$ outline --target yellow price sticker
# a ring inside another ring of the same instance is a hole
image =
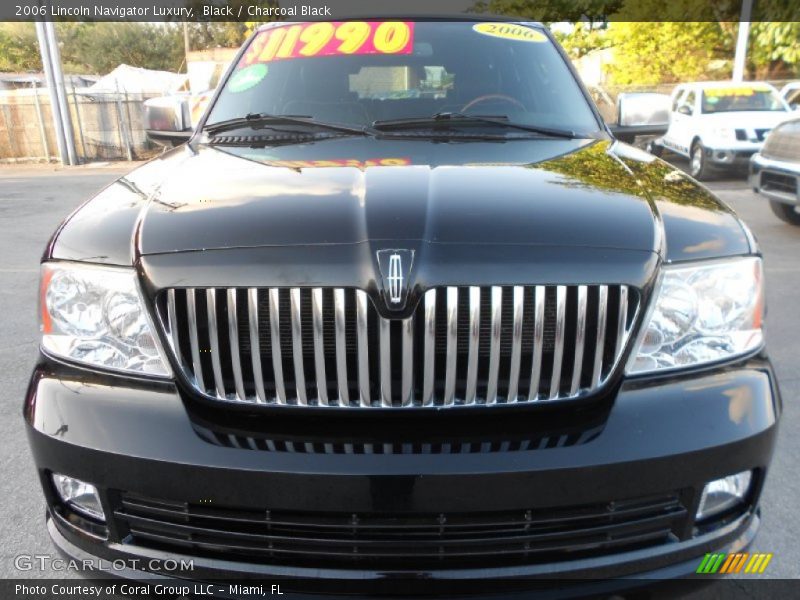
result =
[[[765,92],[769,91],[769,88],[762,86],[743,86],[741,87],[729,87],[709,88],[703,91],[707,97],[731,96],[752,96],[758,92]]]
[[[487,22],[474,25],[473,30],[481,34],[489,36],[518,41],[538,43],[547,42],[547,37],[541,32],[526,26],[509,23],[491,23]]]

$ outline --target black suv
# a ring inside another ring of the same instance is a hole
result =
[[[141,568],[178,578],[217,582],[240,578],[283,585],[282,590],[408,593],[501,591],[548,583],[671,577],[695,571],[705,553],[741,551],[753,540],[759,524],[758,504],[774,445],[782,404],[763,344],[764,295],[760,252],[744,224],[708,190],[668,164],[614,138],[551,35],[540,24],[469,19],[272,23],[255,33],[234,61],[190,140],[113,183],[69,217],[54,235],[42,260],[41,352],[24,405],[29,437],[48,507],[47,526],[56,546],[69,556],[115,564],[114,574],[135,578]],[[178,573],[161,568],[166,557],[186,566]]]

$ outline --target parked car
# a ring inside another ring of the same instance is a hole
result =
[[[647,149],[652,153],[659,156],[664,148],[690,159],[690,175],[700,180],[708,178],[715,167],[737,167],[746,166],[751,156],[760,149],[767,133],[776,125],[787,118],[790,108],[770,84],[759,82],[697,82],[677,86],[672,95],[669,129],[663,137],[654,140]]]
[[[795,82],[791,82],[785,85],[780,91],[780,95],[793,111],[800,109],[800,81]]]
[[[676,168],[614,138],[552,35],[541,24],[462,16],[451,18],[266,24],[257,30],[235,59],[187,144],[174,148],[111,184],[59,225],[43,256],[41,284],[41,351],[23,407],[29,440],[47,504],[47,529],[58,549],[84,564],[114,564],[113,575],[134,578],[153,573],[168,580],[279,582],[283,593],[506,595],[510,591],[550,586],[560,593],[602,593],[695,572],[707,553],[740,553],[753,541],[781,412],[777,382],[764,348],[762,259],[745,224],[720,199]],[[658,129],[642,103],[633,103],[641,121],[632,118],[624,97],[614,130],[619,137]]]
[[[782,220],[793,225],[800,225],[800,165],[800,118],[782,123],[774,128],[768,136],[760,153],[753,155],[750,162],[750,182],[754,191],[768,198],[773,212]]]

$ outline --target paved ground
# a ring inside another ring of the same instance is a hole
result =
[[[4,322],[0,340],[0,386],[7,391],[0,402],[0,435],[2,470],[0,487],[0,577],[48,577],[53,573],[37,571],[22,573],[14,569],[15,555],[51,553],[52,549],[43,527],[44,506],[25,438],[21,414],[21,403],[38,343],[36,297],[39,258],[49,236],[60,220],[94,192],[130,168],[126,163],[119,166],[65,170],[48,167],[0,167],[0,314]],[[767,572],[774,577],[800,577],[800,512],[797,507],[800,485],[794,459],[800,457],[800,436],[795,434],[800,424],[800,411],[795,400],[800,396],[800,367],[796,358],[800,347],[800,327],[794,295],[800,288],[800,229],[786,225],[773,216],[764,200],[752,193],[742,180],[724,178],[708,184],[749,223],[761,243],[766,260],[768,315],[768,340],[783,392],[785,411],[778,448],[763,500],[763,527],[756,544],[758,550],[772,552],[775,556]]]

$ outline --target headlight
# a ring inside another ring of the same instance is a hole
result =
[[[45,263],[42,268],[40,306],[42,339],[42,347],[51,354],[94,366],[122,371],[159,376],[170,376],[170,370],[161,350],[141,298],[133,269],[95,266],[72,263]]]
[[[703,265],[664,267],[661,282],[649,320],[639,338],[628,372],[635,374],[687,367],[729,359],[758,349],[763,344],[762,322],[763,310],[762,264],[760,258],[750,257],[715,262]]]
[[[719,128],[712,131],[714,137],[722,141],[735,141],[736,137],[735,130],[727,128]]]

